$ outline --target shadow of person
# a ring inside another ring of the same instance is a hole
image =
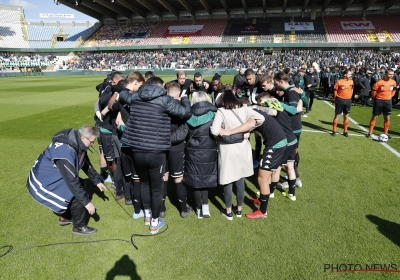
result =
[[[109,201],[109,199],[106,195],[105,192],[100,191],[100,189],[96,186],[94,185],[90,179],[86,178],[87,179],[83,179],[83,184],[84,188],[89,195],[91,200],[93,196],[93,194],[95,194],[104,201],[106,200]]]
[[[399,236],[400,228],[400,224],[383,219],[378,217],[374,215],[366,215],[367,219],[373,223],[377,225],[377,227],[378,231],[395,244],[400,247],[400,234]]]
[[[319,126],[302,120],[302,125],[304,130],[309,129],[310,129],[326,132],[330,132],[330,130],[326,128],[322,127]]]
[[[135,263],[127,256],[129,255],[123,255],[121,259],[116,262],[114,266],[107,274],[105,280],[110,280],[115,279],[116,276],[127,276],[131,278],[129,279],[136,280],[140,280],[141,278],[137,273]]]

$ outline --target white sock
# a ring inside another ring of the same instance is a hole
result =
[[[158,218],[154,219],[152,218],[151,222],[151,226],[157,226],[158,224]]]
[[[147,216],[151,216],[151,209],[145,209],[145,215]]]

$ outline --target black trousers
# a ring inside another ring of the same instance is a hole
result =
[[[163,177],[165,170],[166,157],[166,153],[157,153],[135,152],[133,156],[135,169],[140,179],[141,184],[141,188],[146,188],[150,190],[152,196],[151,201],[147,201],[151,198],[142,197],[142,202],[145,209],[150,205],[152,213],[152,218],[155,219],[159,217],[159,216],[163,201],[163,186],[164,184]]]
[[[308,100],[309,98],[309,103],[307,109],[306,107],[306,112],[309,112],[312,108],[313,103],[315,96],[315,90],[306,90],[306,95]]]
[[[329,85],[325,84],[324,87],[324,96],[325,98],[329,97],[329,95],[333,93],[333,89],[332,85],[330,88]]]
[[[73,220],[73,224],[75,228],[85,226],[88,220],[88,213],[84,205],[82,205],[79,201],[74,198],[73,199],[68,206],[67,211],[60,215],[60,216],[66,219],[71,219]],[[83,187],[84,185],[83,179],[79,178]]]

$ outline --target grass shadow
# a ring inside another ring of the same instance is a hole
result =
[[[213,188],[209,189],[209,201],[219,210],[225,209],[224,200],[223,190],[223,186],[218,184],[219,185],[215,188]],[[222,204],[221,202],[222,200]]]
[[[362,134],[366,134],[366,132],[360,129],[355,128],[351,127],[348,127],[348,131],[351,131],[355,133]],[[318,120],[323,124],[332,126],[332,121],[330,122],[325,121],[321,120]],[[338,129],[343,129],[343,125],[342,123],[338,123],[337,126]]]
[[[305,121],[303,119],[302,122],[303,129],[309,128],[310,129],[326,132],[330,132],[330,130],[319,126]]]
[[[89,195],[91,201],[92,198],[94,194],[95,195],[102,199],[103,201],[107,200],[108,201],[110,200],[109,197],[96,186],[94,185],[90,179],[86,178],[87,179],[83,179],[83,184],[86,191]]]
[[[114,266],[106,275],[106,280],[110,280],[114,279],[118,276],[126,276],[130,277],[131,280],[140,280],[141,278],[137,273],[137,271],[135,263],[130,259],[128,255],[124,255],[121,259],[116,262]]]
[[[383,235],[390,240],[395,244],[400,247],[400,235],[398,234],[400,231],[400,224],[383,219],[374,215],[366,215],[366,218],[377,226],[378,231]]]

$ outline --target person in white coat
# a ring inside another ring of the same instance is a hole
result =
[[[222,215],[229,220],[233,220],[232,209],[232,186],[235,181],[237,192],[237,206],[233,209],[237,217],[242,217],[242,206],[244,198],[244,178],[254,174],[253,167],[252,150],[251,145],[248,139],[244,139],[241,143],[229,144],[219,141],[218,169],[219,179],[219,184],[224,185],[224,197],[226,208],[221,211]],[[218,104],[218,109],[213,123],[210,128],[213,135],[217,137],[220,133],[221,129],[229,130],[240,126],[245,123],[250,119],[256,120],[256,127],[261,125],[264,121],[265,117],[240,102],[234,94],[232,90],[225,90]]]

